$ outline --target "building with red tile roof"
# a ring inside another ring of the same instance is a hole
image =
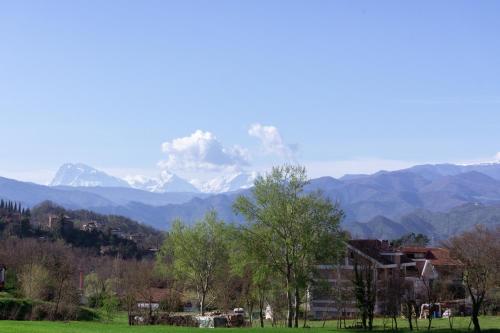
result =
[[[431,265],[438,275],[442,277],[451,277],[456,280],[461,279],[462,265],[459,260],[452,258],[449,250],[445,248],[435,247],[402,247],[400,250],[409,258],[415,262],[420,274],[424,273],[424,265]]]
[[[338,303],[331,294],[315,291],[311,292],[309,304],[310,311],[315,319],[334,318],[338,316],[339,312],[343,312],[347,317],[355,317],[358,311],[352,291],[354,274],[354,267],[355,263],[369,267],[373,272],[374,279],[378,290],[382,290],[387,287],[389,279],[393,276],[398,275],[405,277],[403,278],[416,276],[416,263],[398,249],[391,246],[390,242],[373,239],[360,239],[346,241],[346,249],[345,256],[340,265],[322,265],[318,266],[320,276],[331,285],[331,290],[342,288],[346,293],[345,307],[339,308]],[[376,296],[375,314],[382,312],[382,301],[379,292]]]

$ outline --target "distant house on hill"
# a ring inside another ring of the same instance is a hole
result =
[[[0,263],[0,290],[3,290],[5,286],[6,274],[6,266]]]
[[[144,235],[139,233],[128,234],[128,239],[134,241],[136,243],[138,243],[144,240]]]
[[[54,228],[57,222],[58,220],[59,222],[59,216],[57,215],[50,214],[48,215],[47,228],[51,229]]]
[[[91,221],[87,223],[82,225],[81,230],[83,231],[90,232],[95,231],[99,229],[99,224],[95,221]]]
[[[127,238],[127,236],[125,232],[124,232],[119,228],[111,228],[109,231],[111,235],[120,238]]]
[[[62,230],[68,231],[73,229],[74,227],[74,223],[72,219],[69,216],[65,215],[57,215],[49,214],[47,223],[47,227],[49,230],[53,230],[59,228]]]

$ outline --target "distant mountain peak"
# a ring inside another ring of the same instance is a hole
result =
[[[257,173],[236,172],[236,173],[221,176],[213,179],[205,183],[201,187],[201,191],[209,193],[217,193],[230,192],[249,188],[253,186],[254,181],[257,177]]]
[[[178,176],[167,171],[162,171],[158,178],[153,178],[140,175],[125,177],[130,186],[134,188],[156,193],[177,192],[199,192],[198,189],[186,180]]]
[[[159,178],[158,183],[156,187],[152,192],[199,192],[198,189],[186,180],[174,174],[167,171],[162,171]]]
[[[50,186],[62,186],[85,187],[129,187],[127,182],[119,178],[107,174],[83,163],[64,163],[58,170],[50,184]]]
[[[142,175],[132,175],[134,176],[129,175],[124,178],[124,179],[132,188],[153,192],[152,189],[153,189],[157,186],[158,180],[154,178],[149,177]]]

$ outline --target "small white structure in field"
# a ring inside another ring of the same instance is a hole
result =
[[[268,320],[273,320],[273,312],[271,307],[269,303],[266,307],[265,312],[265,319]]]

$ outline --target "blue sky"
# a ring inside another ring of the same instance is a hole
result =
[[[0,133],[0,175],[43,183],[49,180],[60,164],[67,162],[84,162],[120,176],[131,174],[154,174],[166,168],[189,177],[206,171],[225,172],[229,169],[263,170],[276,163],[294,161],[307,165],[312,176],[375,171],[428,162],[468,162],[493,160],[500,147],[500,26],[498,1],[267,1],[11,1],[0,4],[0,114],[2,121]],[[183,145],[173,149],[174,140],[180,138]],[[251,127],[261,129],[249,134]]]

